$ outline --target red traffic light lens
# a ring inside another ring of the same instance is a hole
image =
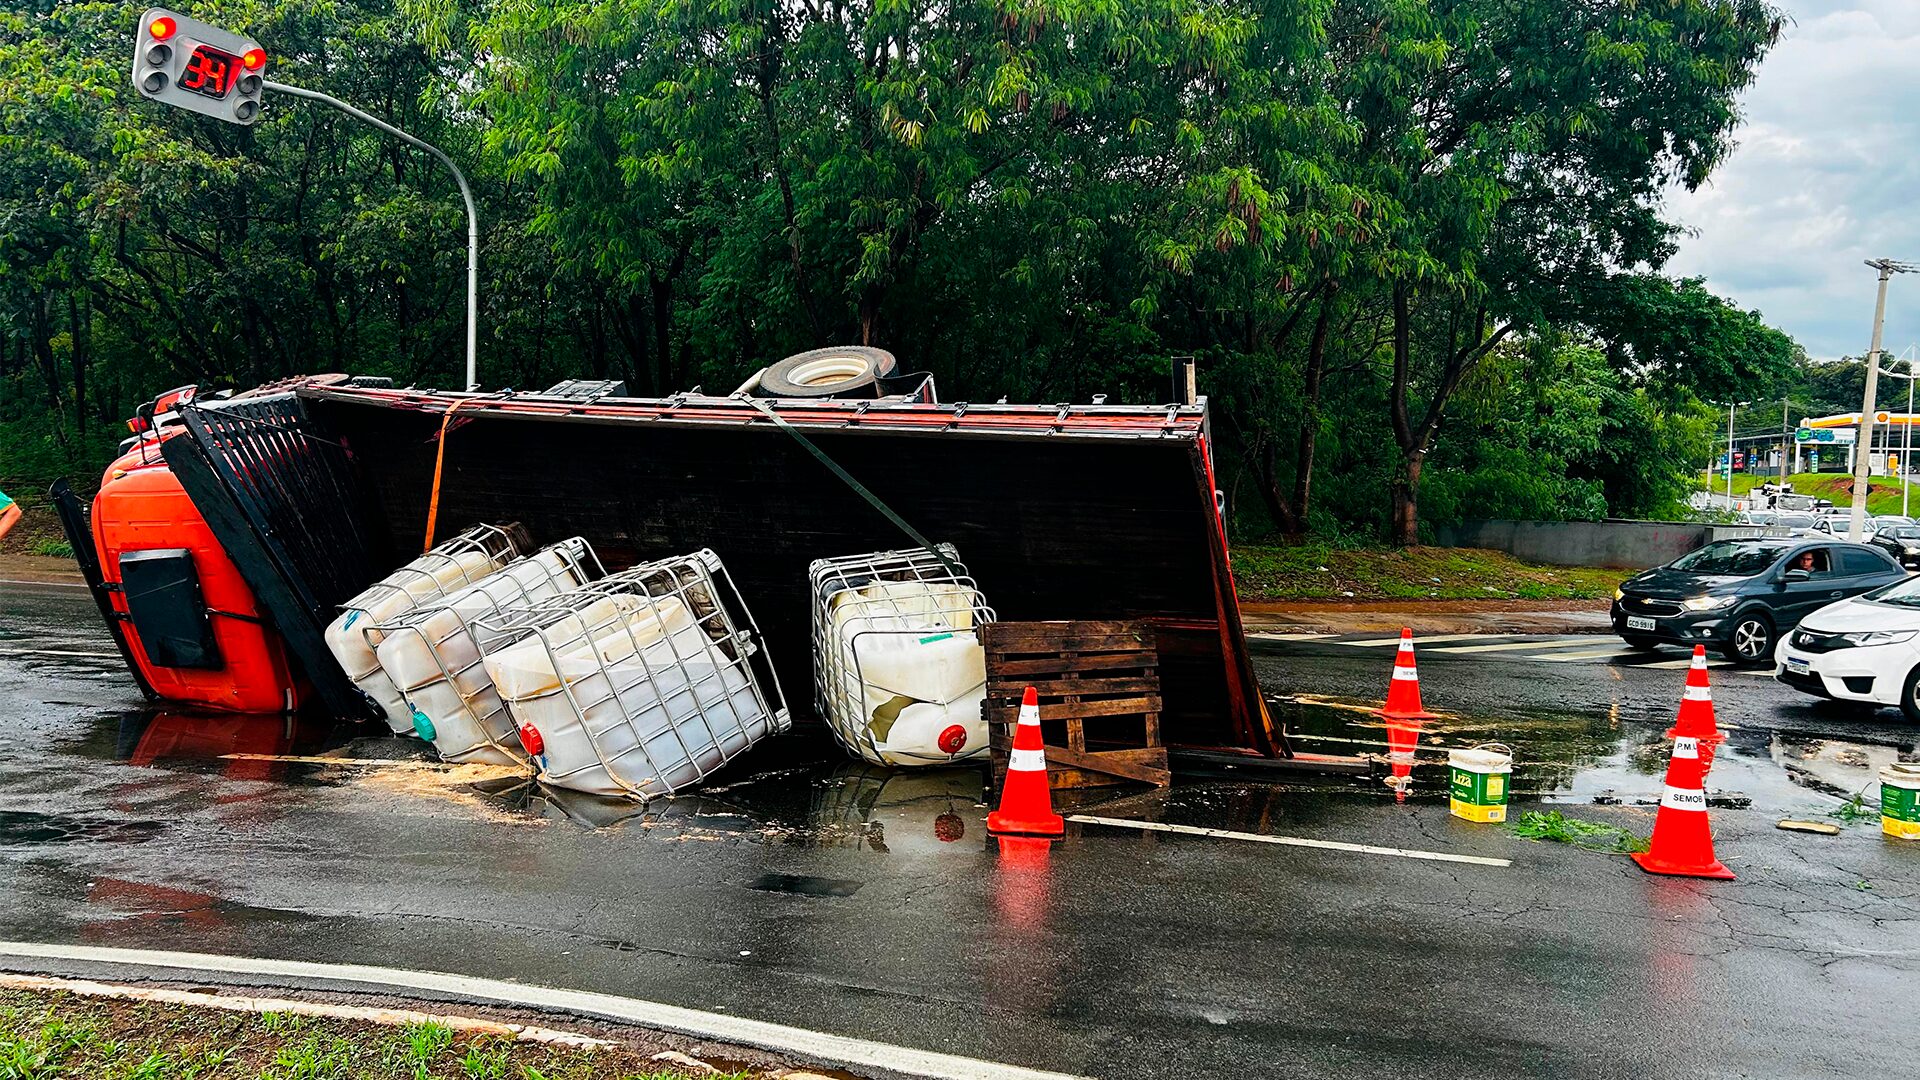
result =
[[[169,39],[176,33],[177,25],[174,19],[162,16],[154,18],[148,28],[151,37],[160,41],[165,41]]]
[[[256,71],[263,67],[265,60],[265,55],[263,49],[255,48],[244,53],[241,58],[241,62],[244,68],[250,71]]]

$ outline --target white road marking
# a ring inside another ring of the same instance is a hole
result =
[[[1432,652],[1455,654],[1465,654],[1500,651],[1516,651],[1530,649],[1553,649],[1583,647],[1592,647],[1599,635],[1583,635],[1564,638],[1468,646],[1451,646],[1426,650]]]
[[[1482,633],[1471,633],[1467,634],[1455,634],[1415,636],[1414,643],[1417,650],[1422,647],[1436,642],[1467,640],[1496,636]],[[1402,639],[1396,636],[1376,639],[1337,642],[1337,644],[1359,647],[1376,647],[1397,646]]]
[[[1082,823],[1148,830],[1310,848],[1497,867],[1511,867],[1511,860],[1496,858],[1303,838],[1268,834],[1257,834],[1139,820],[1109,818],[1086,815],[1069,815],[1066,820]]]
[[[58,587],[71,588],[88,588],[84,583],[36,581],[13,579],[0,579],[0,584]]]
[[[1690,657],[1682,659],[1644,664],[1638,666],[1655,669],[1683,669],[1691,666],[1692,661]],[[1706,662],[1707,668],[1725,668],[1734,666],[1731,661],[1709,657]]]
[[[334,964],[182,952],[22,942],[0,942],[0,957],[99,963],[378,985],[604,1018],[656,1029],[824,1061],[949,1080],[1084,1080],[1075,1076],[853,1038],[818,1031],[612,995],[535,986],[458,975],[347,964]]]
[[[1297,640],[1314,640],[1328,638],[1335,635],[1327,632],[1297,633],[1284,633],[1260,631],[1250,631],[1246,636],[1266,640],[1292,641]]]
[[[13,657],[30,657],[43,656],[112,659],[117,660],[121,658],[118,653],[110,653],[33,649],[26,650],[0,650],[0,656]]]
[[[1616,657],[1629,654],[1633,651],[1618,646],[1608,648],[1583,652],[1543,654],[1525,657],[1529,660],[1552,662],[1565,662]]]

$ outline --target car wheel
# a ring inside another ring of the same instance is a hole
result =
[[[1765,616],[1755,611],[1737,616],[1722,654],[1735,663],[1744,666],[1757,666],[1767,661],[1773,652],[1774,644],[1774,628]]]
[[[1906,678],[1902,689],[1900,710],[1908,722],[1920,724],[1920,667],[1916,667]]]
[[[1658,651],[1661,643],[1656,640],[1642,637],[1626,636],[1622,638],[1629,648],[1639,651]]]

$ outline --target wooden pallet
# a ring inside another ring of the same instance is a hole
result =
[[[1132,782],[1169,786],[1168,752],[1160,737],[1161,702],[1156,635],[1148,624],[1130,621],[1060,621],[1056,622],[998,622],[981,625],[980,635],[986,651],[987,697],[983,710],[989,727],[993,787],[997,790],[1005,773],[1022,695],[1029,685],[1037,689],[1051,788],[1095,787]]]

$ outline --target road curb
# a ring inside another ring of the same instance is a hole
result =
[[[349,964],[335,964],[184,952],[54,944],[0,941],[0,970],[22,970],[18,961],[45,961],[336,983],[349,983],[393,992],[418,991],[464,1000],[572,1014],[784,1054],[839,1067],[870,1068],[898,1075],[956,1080],[1086,1080],[1078,1076],[887,1044],[768,1022],[606,994],[527,985],[468,976]]]

